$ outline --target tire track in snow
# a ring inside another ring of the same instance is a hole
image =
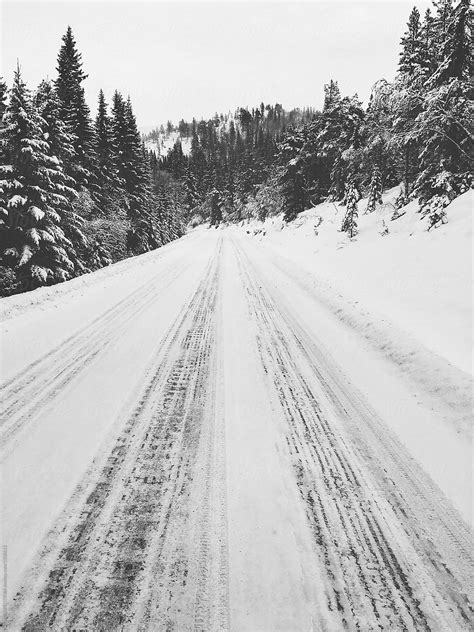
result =
[[[467,593],[472,585],[472,554],[470,533],[443,496],[361,399],[346,387],[340,375],[335,379],[334,369],[299,325],[289,309],[284,309],[282,298],[271,291],[265,276],[257,275],[251,260],[238,244],[234,243],[244,285],[247,289],[250,317],[256,322],[256,335],[265,372],[283,410],[288,426],[286,439],[301,496],[314,537],[316,555],[326,574],[327,608],[337,623],[337,629],[468,630],[473,622],[472,598]],[[341,422],[331,418],[334,414],[348,424],[349,433],[341,432]]]
[[[200,551],[196,573],[196,594],[193,617],[193,629],[197,632],[230,630],[229,609],[229,567],[227,533],[227,494],[224,404],[224,366],[222,348],[220,353],[214,359],[214,373],[216,377],[213,391],[208,398],[209,408],[208,418],[210,422],[203,433],[201,439],[202,448],[199,452],[203,457],[196,482],[197,487],[205,489],[198,517],[198,546]],[[222,339],[222,305],[219,299],[220,332],[218,338]]]
[[[147,281],[131,293],[45,355],[35,361],[0,387],[1,408],[0,413],[0,462],[20,435],[34,418],[37,412],[53,402],[55,398],[64,394],[64,389],[78,376],[104,351],[120,337],[129,324],[178,278],[189,265],[181,261],[165,268],[153,281]]]
[[[215,622],[217,629],[228,629],[225,497],[213,482],[215,477],[223,481],[222,432],[217,428],[214,399],[205,396],[214,390],[216,357],[215,345],[216,311],[220,246],[195,294],[185,306],[155,357],[143,392],[123,431],[117,439],[68,532],[65,544],[48,570],[38,565],[36,584],[42,587],[33,599],[28,596],[28,587],[20,594],[12,616],[16,626],[25,630],[68,629],[149,629],[156,630],[207,629],[206,622]],[[209,543],[208,530],[211,524],[219,544],[217,553]],[[212,515],[222,516],[216,522]]]

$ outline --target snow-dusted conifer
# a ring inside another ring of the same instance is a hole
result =
[[[192,170],[188,167],[184,175],[184,180],[185,196],[186,206],[189,211],[193,211],[199,204],[200,200],[196,178]]]
[[[323,107],[323,111],[330,109],[341,101],[341,95],[339,87],[338,82],[331,79],[329,84],[324,85],[324,94],[325,94]]]
[[[345,232],[352,238],[357,235],[358,229],[357,225],[358,211],[357,203],[360,196],[352,180],[350,180],[347,186],[344,202],[346,206],[346,211],[341,228],[341,231]]]
[[[87,77],[82,68],[82,57],[78,51],[71,27],[69,25],[62,39],[63,43],[58,54],[57,65],[58,76],[56,80],[56,86],[61,106],[60,111],[61,118],[68,125],[68,130],[73,136],[73,141],[76,158],[72,165],[75,179],[81,184],[87,184],[90,180],[93,163],[93,131],[89,108],[85,100],[85,95],[82,83]]]
[[[435,44],[439,49],[443,47],[447,34],[453,11],[453,0],[433,0],[433,4],[436,10],[434,18],[435,32]],[[439,50],[440,59],[442,59],[442,51]]]
[[[439,3],[436,24],[438,29],[442,29],[437,35],[439,42],[444,32],[444,40],[441,45],[442,55],[437,70],[428,80],[423,110],[417,118],[414,131],[422,144],[423,148],[420,154],[420,173],[415,184],[415,192],[418,197],[423,215],[433,216],[435,225],[438,224],[446,206],[458,195],[468,189],[472,182],[472,157],[471,152],[472,134],[469,128],[469,122],[472,117],[472,108],[473,90],[471,84],[472,62],[472,17],[469,0],[461,0],[453,10],[450,2]]]
[[[0,134],[5,125],[3,120],[6,107],[8,88],[2,77],[0,77]],[[4,217],[7,213],[6,198],[6,191],[0,182],[0,212]],[[6,152],[6,144],[2,141],[0,144],[0,165],[4,165],[7,161]],[[0,180],[4,179],[7,173],[2,173],[0,176]]]
[[[141,141],[132,107],[130,98],[124,103],[124,112],[126,132],[123,142],[125,165],[124,173],[126,188],[129,200],[129,217],[131,224],[128,240],[128,247],[130,251],[136,254],[150,250],[148,213],[149,205],[149,177],[147,159],[142,150]]]
[[[227,209],[229,213],[232,217],[235,211],[236,201],[236,189],[235,184],[234,171],[232,165],[229,165],[227,169],[225,180],[225,192],[224,192]]]
[[[222,220],[222,215],[219,191],[215,187],[211,192],[210,196],[211,198],[211,203],[210,226],[218,226]]]
[[[2,120],[5,112],[6,106],[8,88],[6,82],[2,79],[4,78],[0,77],[0,128],[2,125]]]
[[[32,99],[18,68],[15,75],[9,103],[4,116],[5,127],[1,132],[1,141],[6,157],[6,163],[1,166],[2,179],[0,185],[5,204],[0,221],[0,255],[3,261],[15,268],[19,285],[25,284],[23,289],[64,280],[73,276],[84,268],[76,256],[75,245],[82,237],[79,227],[80,221],[72,211],[71,202],[75,192],[68,177],[64,173],[59,158],[52,154],[51,148],[45,137],[46,122],[34,108]]]
[[[369,187],[368,202],[367,207],[365,213],[373,213],[376,209],[377,205],[382,205],[382,182],[380,169],[376,165],[373,170],[371,179]]]
[[[402,49],[399,62],[399,72],[404,75],[411,77],[418,75],[423,64],[422,55],[422,45],[420,15],[418,9],[414,6],[410,14],[407,26],[407,30],[401,40]]]
[[[284,163],[284,167],[280,175],[280,183],[281,189],[285,203],[284,218],[286,222],[293,221],[301,212],[305,210],[305,184],[304,179],[305,157],[303,150],[305,142],[305,133],[303,129],[291,129],[282,143],[280,147],[280,160]]]
[[[105,215],[124,203],[116,160],[116,152],[114,147],[112,131],[112,122],[107,111],[107,106],[103,91],[99,90],[98,109],[94,127],[95,131],[95,141],[94,145],[95,157],[95,185],[93,194],[94,200],[100,213]]]
[[[437,47],[435,41],[435,21],[430,9],[427,7],[421,27],[421,56],[423,72],[424,77],[428,77],[432,75],[436,68],[437,60]]]
[[[34,106],[43,120],[43,130],[49,146],[51,155],[55,156],[60,160],[66,171],[71,171],[70,166],[77,158],[73,143],[74,143],[74,136],[69,132],[66,124],[61,117],[61,104],[55,88],[49,80],[43,80],[40,84],[34,96]],[[75,183],[71,177],[69,183],[73,188],[77,188]]]

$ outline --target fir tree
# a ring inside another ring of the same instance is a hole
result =
[[[227,170],[226,176],[225,193],[225,197],[227,209],[230,216],[234,215],[236,208],[236,190],[235,186],[234,171],[231,165]]]
[[[339,103],[341,99],[341,95],[339,87],[337,81],[334,81],[331,79],[329,84],[324,85],[324,95],[325,93],[323,108],[323,112],[331,108]]]
[[[97,207],[102,214],[106,214],[112,211],[123,203],[123,199],[116,161],[115,151],[112,134],[112,123],[107,111],[107,106],[103,92],[101,89],[99,93],[97,115],[95,121],[95,144],[94,149],[96,158],[95,169],[95,184],[94,197]]]
[[[4,125],[3,119],[6,108],[6,104],[8,91],[7,85],[0,76],[0,131],[3,129]],[[0,148],[0,161],[2,165],[5,160],[4,150]]]
[[[121,184],[125,187],[128,164],[128,152],[126,139],[128,134],[125,112],[125,103],[121,94],[116,90],[113,96],[112,112],[111,133],[113,148],[119,176]]]
[[[420,54],[422,62],[423,74],[427,78],[432,75],[436,68],[437,62],[437,50],[435,40],[435,20],[431,13],[430,8],[426,10],[421,28],[421,47]]]
[[[438,49],[442,49],[444,43],[446,38],[449,24],[453,11],[453,0],[433,0],[433,4],[436,10],[434,19],[435,31],[435,43]],[[442,55],[440,51],[440,59],[442,59]]]
[[[124,105],[125,134],[122,140],[124,151],[123,157],[125,163],[124,168],[125,180],[127,192],[131,195],[137,192],[139,186],[143,179],[142,166],[143,159],[140,135],[138,131],[135,115],[134,115],[130,98],[129,96]]]
[[[6,108],[6,104],[8,92],[8,88],[2,77],[0,77],[0,134],[4,127],[4,115]],[[7,203],[5,190],[2,186],[1,179],[2,181],[6,174],[5,172],[1,174],[0,187],[0,211],[3,215],[7,213],[6,209]],[[4,142],[0,142],[0,165],[5,165],[7,161],[6,146]],[[10,280],[12,275],[8,270],[5,276]]]
[[[364,181],[371,179],[373,170],[376,165],[380,170],[381,180],[389,186],[396,186],[399,182],[396,171],[397,163],[395,153],[390,145],[393,132],[394,113],[392,105],[394,86],[385,80],[380,80],[373,86],[363,127],[363,134],[366,139],[362,154],[363,160],[362,168]]]
[[[351,180],[348,184],[344,202],[346,206],[346,213],[341,227],[341,231],[346,232],[352,238],[357,235],[357,228],[358,208],[357,203],[359,199],[359,195],[353,182]]]
[[[422,43],[421,34],[420,13],[415,6],[410,14],[406,32],[401,40],[402,50],[399,62],[399,73],[412,77],[414,74],[419,74],[423,64],[422,55]]]
[[[280,148],[279,157],[283,167],[280,177],[280,183],[281,189],[285,203],[284,218],[286,222],[293,221],[299,213],[305,210],[306,199],[305,192],[305,154],[304,150],[305,142],[305,135],[304,130],[291,129],[285,139]]]
[[[59,160],[52,152],[49,144],[45,139],[46,121],[35,111],[31,96],[17,68],[15,75],[9,103],[4,116],[5,127],[2,131],[1,138],[7,161],[1,168],[3,176],[1,185],[3,198],[6,203],[2,211],[0,230],[0,247],[3,262],[14,266],[21,290],[70,278],[84,269],[76,254],[75,245],[83,241],[80,225],[81,221],[72,211],[71,200],[76,194],[70,184],[70,180],[64,173]]]
[[[101,167],[108,167],[111,162],[112,151],[111,132],[111,126],[107,111],[107,107],[104,94],[102,90],[100,90],[98,100],[98,109],[95,124],[95,131],[97,163]]]
[[[65,169],[77,160],[77,156],[73,145],[74,137],[68,130],[66,125],[61,117],[61,106],[59,98],[55,89],[50,81],[43,80],[40,84],[34,97],[34,105],[44,122],[43,129],[47,139],[50,148],[51,154],[57,157],[65,167]],[[71,186],[77,188],[75,181],[70,177]]]
[[[401,40],[402,49],[400,55],[397,85],[394,95],[395,104],[394,108],[395,112],[391,144],[399,151],[398,170],[400,178],[403,182],[404,202],[408,202],[412,192],[414,182],[418,174],[419,159],[419,139],[414,131],[415,122],[422,109],[422,103],[423,85],[426,79],[428,59],[425,55],[426,51],[424,47],[422,28],[418,9],[414,7],[410,14],[407,26],[407,30]]]
[[[438,6],[437,27],[443,29],[444,37],[442,48],[442,56],[438,69],[427,82],[428,91],[423,101],[423,110],[417,118],[413,132],[424,146],[420,156],[420,173],[415,185],[415,191],[419,199],[423,215],[433,216],[437,224],[444,215],[444,209],[455,197],[469,188],[472,181],[471,132],[468,127],[472,114],[471,104],[474,95],[470,80],[472,69],[471,51],[472,47],[472,18],[469,0],[461,0],[453,11],[450,2],[444,2]]]
[[[124,184],[124,189],[127,196],[127,212],[130,223],[130,228],[127,240],[127,248],[130,253],[139,254],[147,251],[155,247],[153,216],[153,198],[151,189],[152,181],[149,158],[142,145],[130,98],[125,102],[117,91],[114,96],[113,109],[113,140],[117,155],[117,163],[120,177]]]
[[[382,185],[381,174],[378,166],[375,166],[372,173],[372,176],[369,188],[368,202],[367,206],[366,213],[371,213],[375,211],[377,204],[382,205]]]
[[[75,173],[73,174],[80,185],[89,182],[93,161],[93,131],[90,116],[90,112],[85,100],[85,96],[82,83],[87,77],[82,68],[82,56],[77,50],[76,43],[70,26],[65,33],[62,39],[63,43],[58,54],[56,87],[60,101],[60,116],[67,125],[69,130],[73,135],[74,148],[77,157],[73,164]]]
[[[187,209],[191,212],[193,212],[199,204],[200,200],[196,179],[192,170],[188,167],[184,176],[184,184],[186,196],[185,200]]]
[[[440,85],[454,79],[467,82],[471,78],[472,62],[472,14],[469,0],[461,0],[453,11],[449,11],[445,24],[443,19],[444,37],[441,47],[442,55],[442,60],[440,66],[433,79],[433,84]]]
[[[218,227],[222,220],[222,213],[221,208],[219,191],[215,187],[211,192],[211,207],[210,222],[210,226]]]
[[[6,104],[8,88],[2,77],[0,77],[0,127],[2,126],[2,122],[6,107]]]

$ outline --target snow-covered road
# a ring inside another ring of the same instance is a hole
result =
[[[2,420],[0,428],[2,483],[2,533],[9,626],[13,630],[217,630],[285,632],[318,630],[469,630],[474,623],[470,477],[471,453],[462,411],[447,400],[442,389],[425,389],[333,312],[319,297],[306,273],[236,228],[221,230],[200,229],[159,250],[60,286],[4,301],[2,345]],[[446,374],[464,394],[467,376],[446,367]]]

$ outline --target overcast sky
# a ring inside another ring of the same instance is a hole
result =
[[[210,115],[233,110],[238,106],[280,102],[286,107],[309,106],[322,107],[323,83],[336,78],[344,95],[356,93],[366,101],[372,85],[379,78],[394,78],[399,51],[399,42],[414,2],[376,0],[372,2],[191,2],[67,2],[30,2],[1,0],[2,23],[2,73],[10,84],[18,57],[26,82],[34,88],[45,75],[54,79],[57,53],[67,25],[71,25],[89,77],[84,83],[89,104],[95,114],[97,94],[101,87],[109,100],[115,88],[131,96],[140,127]],[[416,2],[421,12],[431,3]]]

